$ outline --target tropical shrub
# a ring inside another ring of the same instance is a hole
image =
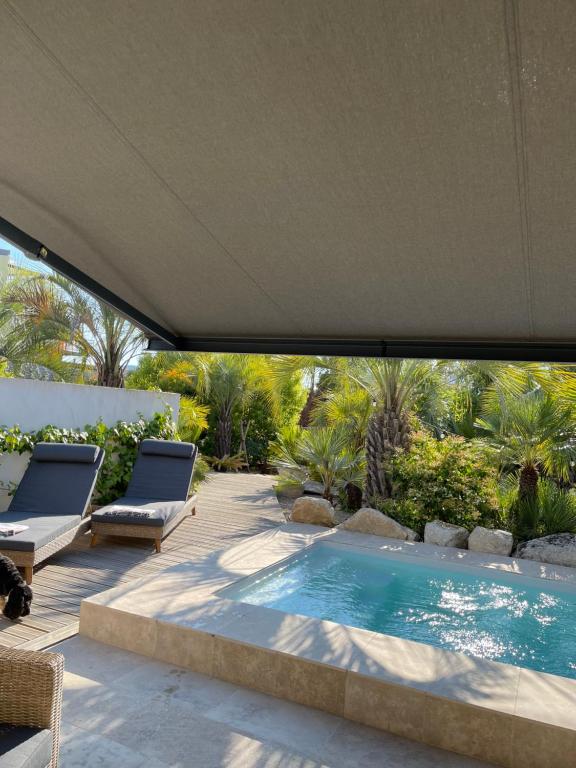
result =
[[[396,451],[391,462],[391,473],[393,480],[393,498],[378,502],[378,507],[399,521],[422,534],[426,522],[437,519],[469,528],[479,525],[492,525],[498,520],[498,502],[496,494],[497,471],[490,456],[481,444],[453,436],[438,440],[426,431],[414,433],[408,451]]]
[[[541,388],[535,388],[519,394],[506,394],[497,389],[486,393],[482,418],[477,419],[477,426],[483,431],[486,442],[494,448],[503,471],[517,471],[519,497],[537,505],[538,480],[543,475],[549,475],[564,480],[568,480],[571,463],[575,455],[572,407],[563,403]]]
[[[331,501],[339,490],[346,490],[347,486],[360,481],[365,472],[364,456],[362,449],[354,449],[349,445],[346,431],[333,426],[326,427],[313,427],[306,429],[295,427],[287,428],[281,432],[278,439],[273,445],[273,463],[283,479],[298,482],[304,482],[309,479],[322,483],[324,497]]]
[[[176,428],[172,419],[171,409],[163,413],[156,413],[150,420],[140,419],[135,422],[126,422],[120,421],[108,428],[102,421],[94,425],[88,425],[82,430],[67,429],[49,425],[35,432],[23,432],[17,427],[0,427],[0,453],[20,453],[31,452],[38,442],[97,444],[106,451],[106,456],[98,477],[95,492],[94,501],[99,504],[105,504],[124,495],[132,473],[139,443],[146,438],[173,439],[177,438]]]
[[[568,491],[560,487],[553,480],[541,478],[538,483],[536,497],[522,498],[519,494],[516,486],[511,492],[506,493],[506,483],[504,483],[504,491],[500,490],[507,512],[507,526],[514,534],[516,539],[521,541],[557,533],[576,533],[576,494],[572,491]]]

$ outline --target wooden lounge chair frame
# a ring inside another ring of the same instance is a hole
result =
[[[74,540],[83,535],[90,529],[90,518],[83,518],[79,525],[68,531],[41,547],[33,551],[24,551],[0,548],[0,553],[6,556],[13,561],[16,566],[22,569],[25,579],[28,584],[32,583],[34,567],[73,542]]]
[[[132,525],[125,523],[103,523],[92,520],[91,527],[91,547],[95,547],[100,536],[113,536],[148,539],[153,540],[156,552],[161,554],[162,540],[178,526],[188,516],[194,516],[196,512],[197,494],[193,494],[187,501],[181,510],[163,526]]]

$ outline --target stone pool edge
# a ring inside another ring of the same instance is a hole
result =
[[[345,545],[436,560],[497,569],[544,579],[559,580],[576,585],[576,573],[567,568],[443,548],[297,524],[287,524],[196,562],[181,564],[82,601],[79,633],[94,639],[344,717],[449,750],[512,768],[562,768],[573,765],[576,751],[576,680],[478,659],[412,641],[229,600],[214,594],[225,586],[277,562],[324,538]]]

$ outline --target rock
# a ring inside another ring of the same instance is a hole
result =
[[[308,480],[303,483],[303,495],[318,496],[322,497],[324,493],[324,486],[320,483],[312,480]]]
[[[494,529],[488,529],[481,526],[478,526],[473,529],[468,539],[468,550],[506,556],[510,555],[513,545],[513,534],[507,531]]]
[[[417,533],[376,509],[366,507],[360,509],[339,526],[340,529],[362,533],[409,541],[417,541],[419,538]]]
[[[520,558],[558,565],[576,567],[576,534],[566,533],[554,534],[525,542],[519,545],[516,551],[515,555]]]
[[[425,524],[424,542],[440,546],[451,547],[466,548],[466,546],[469,535],[468,531],[463,527],[447,523],[439,520],[436,520]]]
[[[312,496],[304,496],[297,499],[294,503],[290,517],[291,521],[329,527],[333,527],[335,523],[334,509],[328,500],[319,498]]]

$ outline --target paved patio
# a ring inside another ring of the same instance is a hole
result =
[[[14,647],[40,649],[71,636],[77,632],[81,599],[173,565],[198,558],[275,526],[286,520],[273,492],[274,476],[251,474],[214,474],[200,487],[197,516],[188,518],[166,538],[160,555],[155,554],[152,542],[133,539],[109,538],[92,550],[89,545],[90,535],[85,535],[36,570],[33,583],[34,598],[31,615],[17,622],[11,622],[0,615],[0,647]]]
[[[93,768],[107,766],[160,768],[197,766],[201,768],[489,768],[486,764],[352,723],[341,718],[274,698],[89,640],[78,636],[55,647],[66,656],[63,739],[61,755],[61,768]]]

